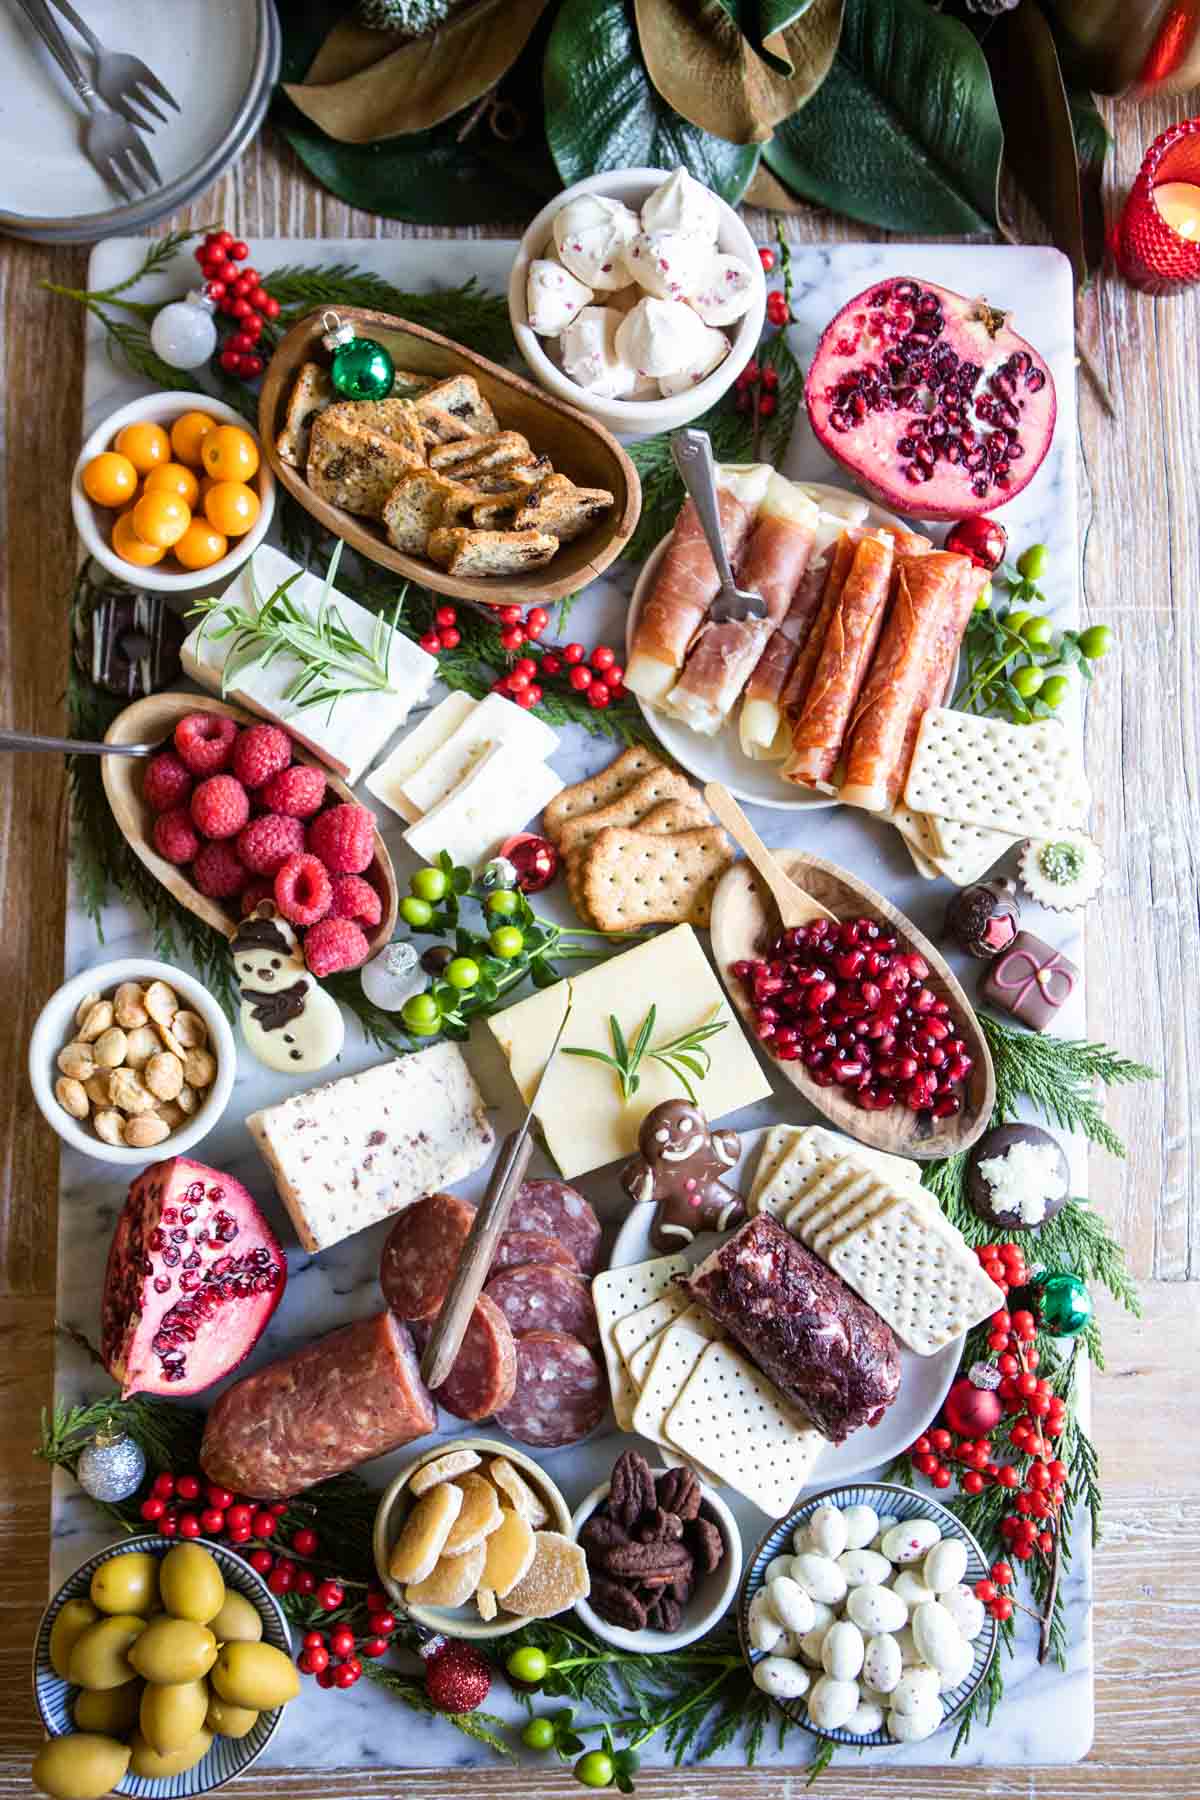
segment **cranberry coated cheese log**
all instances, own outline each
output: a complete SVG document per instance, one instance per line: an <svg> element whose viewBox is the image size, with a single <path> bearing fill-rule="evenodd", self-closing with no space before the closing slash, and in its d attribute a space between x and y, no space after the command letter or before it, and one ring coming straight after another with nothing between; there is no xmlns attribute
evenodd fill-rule
<svg viewBox="0 0 1200 1800"><path fill-rule="evenodd" d="M200 1465L210 1480L260 1500L285 1499L321 1481L396 1449L437 1429L436 1409L421 1380L412 1340L405 1326L387 1311L341 1328L241 1380L219 1397L208 1414L200 1454Z"/></svg>
<svg viewBox="0 0 1200 1800"><path fill-rule="evenodd" d="M839 1443L862 1425L875 1425L896 1397L900 1380L899 1348L890 1328L846 1283L767 1214L759 1214L722 1243L680 1284L721 1324L785 1397L801 1405L830 1442Z"/></svg>
<svg viewBox="0 0 1200 1800"><path fill-rule="evenodd" d="M889 535L867 536L855 548L845 581L827 626L808 688L793 726L792 751L781 772L787 780L810 785L829 782L842 750L847 725L864 681L881 632L891 583L895 547Z"/></svg>

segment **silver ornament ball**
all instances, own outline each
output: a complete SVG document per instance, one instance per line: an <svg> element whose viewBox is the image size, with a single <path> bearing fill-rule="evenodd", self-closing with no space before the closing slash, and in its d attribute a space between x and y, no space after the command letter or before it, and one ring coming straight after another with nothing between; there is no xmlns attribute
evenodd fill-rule
<svg viewBox="0 0 1200 1800"><path fill-rule="evenodd" d="M93 1500L112 1503L126 1499L136 1492L146 1474L146 1460L140 1444L114 1424L100 1429L80 1455L76 1472L77 1483Z"/></svg>
<svg viewBox="0 0 1200 1800"><path fill-rule="evenodd" d="M387 1012L398 1012L409 998L427 987L428 977L421 969L417 949L409 941L399 941L388 945L361 968L361 983L364 994L371 1003Z"/></svg>
<svg viewBox="0 0 1200 1800"><path fill-rule="evenodd" d="M214 319L215 305L201 290L193 290L184 301L170 302L158 312L150 326L151 347L161 359L172 367L184 370L200 367L210 360L217 345L217 332Z"/></svg>
<svg viewBox="0 0 1200 1800"><path fill-rule="evenodd" d="M507 857L499 856L488 862L481 877L480 885L485 892L512 890L518 886L518 870Z"/></svg>

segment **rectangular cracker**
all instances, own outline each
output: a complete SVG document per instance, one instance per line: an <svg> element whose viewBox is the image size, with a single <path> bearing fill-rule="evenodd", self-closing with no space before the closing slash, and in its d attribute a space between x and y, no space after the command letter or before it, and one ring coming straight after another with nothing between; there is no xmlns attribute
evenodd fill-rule
<svg viewBox="0 0 1200 1800"><path fill-rule="evenodd" d="M709 926L713 893L720 878L734 858L725 834L714 826L664 835L617 827L603 829L590 847L581 886L589 911L603 930L618 930L653 924Z"/></svg>
<svg viewBox="0 0 1200 1800"><path fill-rule="evenodd" d="M825 1442L804 1413L784 1400L767 1378L729 1345L717 1342L704 1351L664 1421L664 1433L675 1448L714 1472L718 1478L773 1518L789 1511L799 1491L810 1479Z"/></svg>
<svg viewBox="0 0 1200 1800"><path fill-rule="evenodd" d="M934 860L940 873L959 886L967 886L982 878L1002 856L1020 840L1011 834L930 815L928 823L936 848Z"/></svg>
<svg viewBox="0 0 1200 1800"><path fill-rule="evenodd" d="M1057 721L1039 721L1027 726L942 708L932 708L923 713L904 795L909 809L1024 837L1046 837L1061 829L1080 829L1085 825L1089 796L1077 740Z"/></svg>
<svg viewBox="0 0 1200 1800"><path fill-rule="evenodd" d="M1005 1304L1001 1290L984 1274L973 1251L941 1212L905 1194L898 1204L846 1236L830 1250L829 1264L893 1329L900 1339L919 1355L931 1355Z"/></svg>
<svg viewBox="0 0 1200 1800"><path fill-rule="evenodd" d="M674 1288L674 1277L686 1270L688 1260L677 1254L602 1272L592 1281L592 1293L610 1385L614 1412L621 1429L629 1430L637 1393L613 1335L613 1329L618 1321L649 1305Z"/></svg>
<svg viewBox="0 0 1200 1800"><path fill-rule="evenodd" d="M654 1354L646 1374L633 1415L633 1430L657 1443L664 1440L666 1418L712 1339L701 1331L694 1330L682 1317L659 1334L654 1341Z"/></svg>
<svg viewBox="0 0 1200 1800"><path fill-rule="evenodd" d="M658 807L668 801L693 798L702 807L695 790L685 776L659 764L644 774L621 794L607 804L566 820L558 840L561 851L567 855L582 849L608 826L631 828L638 825ZM704 819L709 816L704 808Z"/></svg>
<svg viewBox="0 0 1200 1800"><path fill-rule="evenodd" d="M808 1240L808 1247L825 1261L833 1247L854 1231L870 1223L904 1198L906 1192L921 1204L936 1203L926 1190L916 1187L909 1190L897 1189L884 1182L876 1181L851 1204L842 1208L837 1215L813 1224Z"/></svg>
<svg viewBox="0 0 1200 1800"><path fill-rule="evenodd" d="M624 792L650 770L666 767L661 758L645 746L635 745L630 747L604 769L584 780L566 787L546 809L543 819L543 829L550 841L559 845L566 822L570 819L604 806Z"/></svg>
<svg viewBox="0 0 1200 1800"><path fill-rule="evenodd" d="M782 1156L758 1192L755 1212L765 1212L781 1220L807 1184L819 1175L827 1173L835 1167L838 1158L816 1142L808 1130L794 1133Z"/></svg>
<svg viewBox="0 0 1200 1800"><path fill-rule="evenodd" d="M781 1165L789 1150L800 1135L800 1129L782 1124L769 1128L761 1143L747 1204L750 1215L756 1214L759 1209L759 1197L768 1183Z"/></svg>
<svg viewBox="0 0 1200 1800"><path fill-rule="evenodd" d="M834 1165L808 1182L779 1221L806 1245L810 1244L809 1225L827 1220L858 1200L874 1178L870 1173L848 1159L839 1159Z"/></svg>
<svg viewBox="0 0 1200 1800"><path fill-rule="evenodd" d="M894 825L902 838L918 873L925 880L936 879L940 871L935 858L935 842L927 815L914 812L899 802L889 814L881 815Z"/></svg>

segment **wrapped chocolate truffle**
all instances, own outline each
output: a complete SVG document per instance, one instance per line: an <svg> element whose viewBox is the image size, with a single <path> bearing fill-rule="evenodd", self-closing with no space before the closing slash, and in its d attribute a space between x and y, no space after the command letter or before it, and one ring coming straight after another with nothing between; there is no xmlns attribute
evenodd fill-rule
<svg viewBox="0 0 1200 1800"><path fill-rule="evenodd" d="M1059 1011L1070 999L1079 976L1078 967L1063 953L1028 931L1019 931L1008 947L992 958L980 986L981 997L987 1003L1033 1031L1043 1032L1057 1022Z"/></svg>
<svg viewBox="0 0 1200 1800"><path fill-rule="evenodd" d="M1038 1126L1014 1123L988 1131L971 1150L967 1171L967 1196L974 1211L986 1225L1008 1231L1035 1230L1060 1212L1069 1194L1069 1165L1061 1146L1051 1134Z"/></svg>
<svg viewBox="0 0 1200 1800"><path fill-rule="evenodd" d="M980 959L988 959L999 954L1010 946L1019 929L1020 911L1015 884L1006 878L997 878L963 889L948 905L943 933L969 954Z"/></svg>

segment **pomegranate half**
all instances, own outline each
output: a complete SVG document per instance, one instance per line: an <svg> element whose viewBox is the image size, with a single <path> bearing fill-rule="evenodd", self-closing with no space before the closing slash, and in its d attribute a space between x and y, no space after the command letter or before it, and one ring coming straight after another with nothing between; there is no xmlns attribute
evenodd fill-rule
<svg viewBox="0 0 1200 1800"><path fill-rule="evenodd" d="M257 1342L283 1295L288 1270L282 1249L245 1186L219 1171L183 1156L150 1165L133 1181L110 1246L102 1300L101 1355L112 1377L121 1383L123 1397L140 1392L183 1397L203 1390L238 1366Z"/></svg>
<svg viewBox="0 0 1200 1800"><path fill-rule="evenodd" d="M901 276L878 283L849 302L824 330L806 380L806 405L814 433L826 451L852 475L860 487L885 506L924 519L962 519L1006 504L1027 485L1049 449L1056 420L1055 390L1050 370L1034 348L1008 326L1004 311L927 282Z"/></svg>

